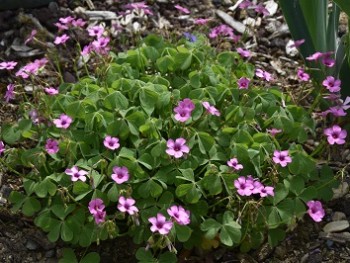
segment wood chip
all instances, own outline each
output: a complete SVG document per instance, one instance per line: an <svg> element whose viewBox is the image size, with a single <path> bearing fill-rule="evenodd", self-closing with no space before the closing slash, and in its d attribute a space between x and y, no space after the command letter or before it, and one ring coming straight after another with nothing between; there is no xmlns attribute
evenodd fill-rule
<svg viewBox="0 0 350 263"><path fill-rule="evenodd" d="M248 34L251 35L251 32L248 30L247 30L246 26L242 23L235 20L229 15L226 13L220 10L216 10L216 14L227 24L233 28L238 32L242 34L246 32L246 30Z"/></svg>
<svg viewBox="0 0 350 263"><path fill-rule="evenodd" d="M342 231L348 228L349 226L349 222L346 220L339 220L341 221L337 221L331 222L327 224L323 227L323 231L327 233L337 232Z"/></svg>

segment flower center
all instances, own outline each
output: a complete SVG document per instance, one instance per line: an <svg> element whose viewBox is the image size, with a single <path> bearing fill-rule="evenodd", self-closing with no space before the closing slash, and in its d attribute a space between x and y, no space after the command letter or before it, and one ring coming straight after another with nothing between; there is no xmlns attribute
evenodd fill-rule
<svg viewBox="0 0 350 263"><path fill-rule="evenodd" d="M162 222L157 222L156 225L157 228L159 229L163 228L163 224L164 225Z"/></svg>
<svg viewBox="0 0 350 263"><path fill-rule="evenodd" d="M338 138L338 134L337 133L333 133L332 136L335 140L336 139Z"/></svg>

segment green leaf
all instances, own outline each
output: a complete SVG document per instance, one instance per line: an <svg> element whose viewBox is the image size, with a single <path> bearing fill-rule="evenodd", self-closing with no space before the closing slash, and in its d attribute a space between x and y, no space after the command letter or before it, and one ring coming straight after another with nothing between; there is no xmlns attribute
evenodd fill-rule
<svg viewBox="0 0 350 263"><path fill-rule="evenodd" d="M306 204L306 202L317 198L318 197L318 193L316 188L314 186L310 186L306 188L299 194L299 198L303 200Z"/></svg>
<svg viewBox="0 0 350 263"><path fill-rule="evenodd" d="M89 192L91 189L90 185L86 184L87 183L80 181L78 181L73 184L73 192L75 195L79 195Z"/></svg>
<svg viewBox="0 0 350 263"><path fill-rule="evenodd" d="M175 254L168 251L160 255L160 256L158 260L159 263L174 263L178 262L177 259L176 255Z"/></svg>
<svg viewBox="0 0 350 263"><path fill-rule="evenodd" d="M68 242L72 240L73 238L73 232L70 228L68 224L64 223L63 223L61 227L61 237L63 241Z"/></svg>
<svg viewBox="0 0 350 263"><path fill-rule="evenodd" d="M296 154L292 156L292 163L289 164L288 167L291 173L295 174L296 175L303 174L307 174L313 171L314 167L315 167L315 163L311 158L311 157L305 154L301 153L296 153Z"/></svg>
<svg viewBox="0 0 350 263"><path fill-rule="evenodd" d="M285 179L284 181L287 188L287 185L289 185L289 190L295 194L295 195L299 195L304 189L305 187L305 183L302 177L298 176L294 176L287 182Z"/></svg>
<svg viewBox="0 0 350 263"><path fill-rule="evenodd" d="M74 101L66 106L66 111L65 111L67 115L73 118L79 118L84 119L85 117L85 109L82 101Z"/></svg>
<svg viewBox="0 0 350 263"><path fill-rule="evenodd" d="M234 220L234 216L232 212L228 211L226 211L223 216L223 220L222 225L219 236L222 243L228 246L233 246L231 245L236 244L240 243L241 235L241 226L235 221Z"/></svg>
<svg viewBox="0 0 350 263"><path fill-rule="evenodd" d="M137 260L141 263L155 263L156 261L153 257L153 256L150 250L146 250L143 246L136 251L136 255L135 255Z"/></svg>
<svg viewBox="0 0 350 263"><path fill-rule="evenodd" d="M58 239L60 235L60 231L62 223L58 223L58 224L53 225L48 234L48 237L49 241L54 242L56 242Z"/></svg>
<svg viewBox="0 0 350 263"><path fill-rule="evenodd" d="M23 204L22 211L24 215L28 216L32 216L41 209L41 205L39 201L34 197L28 197L24 202Z"/></svg>
<svg viewBox="0 0 350 263"><path fill-rule="evenodd" d="M128 109L129 105L128 99L119 91L116 91L112 93L105 97L104 102L103 102L105 107L110 110L124 110Z"/></svg>
<svg viewBox="0 0 350 263"><path fill-rule="evenodd" d="M71 213L75 209L76 205L74 204L64 205L66 204L56 204L51 207L51 210L59 219L64 220L67 215Z"/></svg>
<svg viewBox="0 0 350 263"><path fill-rule="evenodd" d="M275 188L274 193L275 193L273 199L273 204L276 205L288 196L289 190L284 184L278 183Z"/></svg>
<svg viewBox="0 0 350 263"><path fill-rule="evenodd" d="M222 183L220 177L218 173L214 174L210 174L203 177L202 181L204 185L205 189L206 189L209 191L210 195L217 195L221 193L223 188L222 187Z"/></svg>
<svg viewBox="0 0 350 263"><path fill-rule="evenodd" d="M95 252L91 252L89 253L80 260L79 263L99 263L101 259L100 258L99 254Z"/></svg>
<svg viewBox="0 0 350 263"><path fill-rule="evenodd" d="M138 189L138 193L144 198L148 198L150 194L152 197L156 197L160 196L163 191L163 188L157 183L152 179L149 179L147 182L143 183L142 184Z"/></svg>
<svg viewBox="0 0 350 263"><path fill-rule="evenodd" d="M145 111L148 115L151 115L157 103L159 95L158 94L158 93L149 88L142 88L139 94L139 98L140 100L141 106Z"/></svg>
<svg viewBox="0 0 350 263"><path fill-rule="evenodd" d="M211 218L206 220L200 225L200 229L205 232L205 237L209 239L214 239L221 228L222 225L214 219Z"/></svg>
<svg viewBox="0 0 350 263"><path fill-rule="evenodd" d="M190 238L192 231L193 230L189 227L188 226L175 224L176 235L178 240L181 242L185 242Z"/></svg>
<svg viewBox="0 0 350 263"><path fill-rule="evenodd" d="M54 195L56 192L57 188L55 184L49 178L45 178L42 182L38 183L35 188L35 192L38 197L42 198L46 197L49 192L50 197L51 196L55 196Z"/></svg>
<svg viewBox="0 0 350 263"><path fill-rule="evenodd" d="M59 260L59 263L78 263L78 262L73 249L69 248L63 248L62 252L63 256L64 257Z"/></svg>
<svg viewBox="0 0 350 263"><path fill-rule="evenodd" d="M180 52L176 55L175 60L175 65L177 69L185 70L189 68L191 66L192 60L192 54L188 52Z"/></svg>
<svg viewBox="0 0 350 263"><path fill-rule="evenodd" d="M215 141L213 137L209 134L205 132L199 132L197 133L198 137L198 142L200 151L204 154L210 151L210 150L213 146L215 143Z"/></svg>
<svg viewBox="0 0 350 263"><path fill-rule="evenodd" d="M109 191L107 193L108 199L113 202L116 202L118 200L119 196L119 190L117 184L113 184Z"/></svg>
<svg viewBox="0 0 350 263"><path fill-rule="evenodd" d="M147 169L152 170L154 165L154 159L149 153L145 153L139 157L138 162L147 168Z"/></svg>
<svg viewBox="0 0 350 263"><path fill-rule="evenodd" d="M283 240L285 237L285 230L282 230L278 228L274 229L270 229L268 233L268 240L269 244L273 247L277 246L279 242Z"/></svg>
<svg viewBox="0 0 350 263"><path fill-rule="evenodd" d="M13 125L6 124L2 126L2 130L1 135L2 133L2 138L5 142L5 143L9 144L13 144L19 140L21 136L21 131L17 129L14 125Z"/></svg>
<svg viewBox="0 0 350 263"><path fill-rule="evenodd" d="M156 64L160 72L165 73L168 71L172 71L175 64L174 58L169 55L167 55L158 59L157 60Z"/></svg>
<svg viewBox="0 0 350 263"><path fill-rule="evenodd" d="M334 1L342 10L343 11L349 16L350 16L350 2L347 0L334 0Z"/></svg>

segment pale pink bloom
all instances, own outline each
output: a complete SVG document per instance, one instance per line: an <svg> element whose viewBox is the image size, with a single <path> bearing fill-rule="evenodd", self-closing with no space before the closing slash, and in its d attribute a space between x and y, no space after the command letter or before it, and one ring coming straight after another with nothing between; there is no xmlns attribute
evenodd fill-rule
<svg viewBox="0 0 350 263"><path fill-rule="evenodd" d="M147 15L152 15L153 13L148 5L143 1L144 2L141 2L131 3L124 6L124 8L132 10L136 9L137 10L141 10Z"/></svg>
<svg viewBox="0 0 350 263"><path fill-rule="evenodd" d="M186 8L179 5L175 5L174 7L180 11L185 14L190 14L190 11Z"/></svg>
<svg viewBox="0 0 350 263"><path fill-rule="evenodd" d="M48 154L56 154L59 150L59 148L58 141L54 139L47 139L46 141L45 150L46 150Z"/></svg>
<svg viewBox="0 0 350 263"><path fill-rule="evenodd" d="M316 222L318 222L322 221L323 217L325 216L325 212L320 201L316 201L312 200L307 202L308 209L308 213L311 218Z"/></svg>
<svg viewBox="0 0 350 263"><path fill-rule="evenodd" d="M233 169L238 171L239 170L243 169L243 165L238 163L238 162L237 158L231 158L228 162L227 160L227 164L228 166L233 168Z"/></svg>
<svg viewBox="0 0 350 263"><path fill-rule="evenodd" d="M324 55L323 53L319 52L315 52L315 53L307 57L306 56L306 60L313 61L315 61L323 57Z"/></svg>
<svg viewBox="0 0 350 263"><path fill-rule="evenodd" d="M260 3L254 7L254 10L258 13L263 14L263 16L267 16L270 15L269 11L266 9L262 3Z"/></svg>
<svg viewBox="0 0 350 263"><path fill-rule="evenodd" d="M37 30L33 29L30 34L27 38L24 43L25 45L32 41L37 33Z"/></svg>
<svg viewBox="0 0 350 263"><path fill-rule="evenodd" d="M81 53L82 56L85 56L90 54L92 50L92 48L91 44L85 46L84 47Z"/></svg>
<svg viewBox="0 0 350 263"><path fill-rule="evenodd" d="M119 148L120 146L119 142L119 138L115 137L112 137L108 135L109 136L106 136L103 143L105 147L111 150L115 150Z"/></svg>
<svg viewBox="0 0 350 263"><path fill-rule="evenodd" d="M103 54L107 53L109 50L109 48L107 47L110 41L110 38L108 37L98 37L97 40L96 40L91 43L91 47L95 52Z"/></svg>
<svg viewBox="0 0 350 263"><path fill-rule="evenodd" d="M297 48L302 45L305 41L305 39L301 39L299 40L295 40L293 44L289 45L290 48L296 47Z"/></svg>
<svg viewBox="0 0 350 263"><path fill-rule="evenodd" d="M253 188L252 193L255 194L260 194L261 189L265 187L264 186L260 181L256 180L255 180L250 176L249 175L246 181L247 183L251 183L253 186Z"/></svg>
<svg viewBox="0 0 350 263"><path fill-rule="evenodd" d="M252 183L249 179L247 181L246 179L243 175L236 180L234 180L234 186L236 187L237 191L238 194L242 196L249 196L251 195L254 188L253 184Z"/></svg>
<svg viewBox="0 0 350 263"><path fill-rule="evenodd" d="M76 27L81 27L85 26L86 23L87 22L80 18L72 21L72 25Z"/></svg>
<svg viewBox="0 0 350 263"><path fill-rule="evenodd" d="M156 217L152 217L147 220L152 224L152 225L150 229L153 232L157 232L162 235L165 235L169 233L173 226L173 222L169 221L166 221L166 218L160 213L158 213Z"/></svg>
<svg viewBox="0 0 350 263"><path fill-rule="evenodd" d="M269 195L272 196L274 196L274 187L268 186L262 186L264 187L260 187L259 190L260 197L265 197Z"/></svg>
<svg viewBox="0 0 350 263"><path fill-rule="evenodd" d="M202 103L203 106L209 114L219 116L221 115L218 109L213 106L208 103L210 102L205 102L207 101L203 102Z"/></svg>
<svg viewBox="0 0 350 263"><path fill-rule="evenodd" d="M15 97L14 91L15 85L13 84L8 84L7 87L7 89L4 97L6 102L10 102L9 101L14 99Z"/></svg>
<svg viewBox="0 0 350 263"><path fill-rule="evenodd" d="M80 180L84 182L86 181L86 176L88 173L87 171L83 170L79 170L77 166L73 166L72 168L64 170L67 175L71 175L71 180L74 182Z"/></svg>
<svg viewBox="0 0 350 263"><path fill-rule="evenodd" d="M334 107L330 107L328 111L329 114L330 112L333 116L338 117L342 117L347 115L347 114L341 106L332 106Z"/></svg>
<svg viewBox="0 0 350 263"><path fill-rule="evenodd" d="M91 214L94 215L95 215L102 212L105 208L105 206L102 199L98 198L94 199L92 199L89 203L88 208Z"/></svg>
<svg viewBox="0 0 350 263"><path fill-rule="evenodd" d="M253 5L251 1L247 0L245 0L239 4L239 8L244 9L245 9Z"/></svg>
<svg viewBox="0 0 350 263"><path fill-rule="evenodd" d="M350 97L348 96L347 96L344 102L341 100L342 106L341 106L344 110L348 110L350 107L349 103L350 105Z"/></svg>
<svg viewBox="0 0 350 263"><path fill-rule="evenodd" d="M185 99L179 102L178 106L174 108L174 112L175 114L174 118L178 121L182 122L186 122L191 116L191 114L195 107L194 103L191 100L187 98L185 98Z"/></svg>
<svg viewBox="0 0 350 263"><path fill-rule="evenodd" d="M54 44L58 45L63 44L70 38L68 35L64 34L61 36L57 36L54 41Z"/></svg>
<svg viewBox="0 0 350 263"><path fill-rule="evenodd" d="M266 129L267 132L271 134L271 136L275 136L277 134L282 132L282 130L280 129L273 128L271 129Z"/></svg>
<svg viewBox="0 0 350 263"><path fill-rule="evenodd" d="M5 70L10 70L14 69L14 68L17 64L18 63L13 61L10 61L6 62L1 62L0 65L0 70L7 69Z"/></svg>
<svg viewBox="0 0 350 263"><path fill-rule="evenodd" d="M300 80L304 81L308 81L310 79L310 75L304 72L305 71L301 68L300 67L297 71L297 75Z"/></svg>
<svg viewBox="0 0 350 263"><path fill-rule="evenodd" d="M101 211L103 212L99 212L94 215L93 214L95 221L95 223L98 224L105 222L106 212L107 211Z"/></svg>
<svg viewBox="0 0 350 263"><path fill-rule="evenodd" d="M57 128L59 128L68 129L68 128L73 121L71 117L65 114L61 114L59 118L60 119L54 119L53 122Z"/></svg>
<svg viewBox="0 0 350 263"><path fill-rule="evenodd" d="M123 167L114 166L113 168L113 172L114 172L111 176L111 177L117 184L121 184L129 180L129 173L128 168L123 166Z"/></svg>
<svg viewBox="0 0 350 263"><path fill-rule="evenodd" d="M133 204L135 204L135 200L132 198L125 198L124 196L120 196L119 198L117 207L119 211L123 212L127 212L130 215L134 215L134 214L139 212L138 208Z"/></svg>
<svg viewBox="0 0 350 263"><path fill-rule="evenodd" d="M292 161L291 156L290 158L288 150L280 151L275 150L274 153L273 160L276 164L280 164L283 167L287 166L289 162L290 164Z"/></svg>
<svg viewBox="0 0 350 263"><path fill-rule="evenodd" d="M63 24L67 25L71 24L74 20L74 18L70 16L66 16L68 17L59 18L59 22Z"/></svg>
<svg viewBox="0 0 350 263"><path fill-rule="evenodd" d="M68 30L68 26L67 25L63 25L63 24L57 22L57 23L54 24L58 29L60 31Z"/></svg>
<svg viewBox="0 0 350 263"><path fill-rule="evenodd" d="M190 150L188 146L186 144L186 140L183 138L178 138L174 141L173 139L169 139L167 142L167 146L166 153L171 156L173 156L176 158L181 158L184 154L188 154Z"/></svg>
<svg viewBox="0 0 350 263"><path fill-rule="evenodd" d="M94 26L87 29L89 36L93 36L91 37L97 36L95 37L99 38L103 35L104 31L104 27L100 26L102 25L96 25L98 26Z"/></svg>
<svg viewBox="0 0 350 263"><path fill-rule="evenodd" d="M195 106L191 99L187 98L183 99L181 102L180 100L178 106L184 108L188 109L189 111L193 111L195 108Z"/></svg>
<svg viewBox="0 0 350 263"><path fill-rule="evenodd" d="M330 92L336 92L340 91L341 87L340 88L341 82L338 78L337 80L332 76L327 76L325 80L322 83L323 86L327 88Z"/></svg>
<svg viewBox="0 0 350 263"><path fill-rule="evenodd" d="M29 77L31 75L37 75L40 69L46 65L48 61L46 58L41 58L43 59L37 59L33 62L29 63L17 71L15 75L18 76L20 76L25 79Z"/></svg>
<svg viewBox="0 0 350 263"><path fill-rule="evenodd" d="M210 19L199 18L194 20L194 24L200 25L204 25L208 23L210 20Z"/></svg>
<svg viewBox="0 0 350 263"><path fill-rule="evenodd" d="M44 88L44 91L49 95L57 95L59 93L58 89L51 87L47 88Z"/></svg>
<svg viewBox="0 0 350 263"><path fill-rule="evenodd" d="M239 40L239 36L235 35L232 28L224 24L223 24L216 27L212 28L209 34L209 38L215 38L219 36L220 35L228 37L231 39L235 42L236 42Z"/></svg>
<svg viewBox="0 0 350 263"><path fill-rule="evenodd" d="M324 98L327 99L331 101L338 101L340 98L341 97L340 94L330 93L332 94L328 94L322 98Z"/></svg>
<svg viewBox="0 0 350 263"><path fill-rule="evenodd" d="M333 125L333 126L324 130L324 134L327 136L327 140L329 144L334 145L334 144L338 144L340 145L345 143L345 140L344 140L347 136L347 132L344 128L343 131L341 127L337 125Z"/></svg>
<svg viewBox="0 0 350 263"><path fill-rule="evenodd" d="M250 83L250 79L243 77L241 77L237 82L239 90L240 89L248 89Z"/></svg>
<svg viewBox="0 0 350 263"><path fill-rule="evenodd" d="M178 206L174 205L167 209L167 213L180 225L186 225L190 224L190 211L186 210L181 206Z"/></svg>
<svg viewBox="0 0 350 263"><path fill-rule="evenodd" d="M251 57L251 52L248 50L243 49L239 47L239 48L236 49L239 54L243 57L247 58Z"/></svg>
<svg viewBox="0 0 350 263"><path fill-rule="evenodd" d="M5 150L5 145L3 141L0 141L0 156Z"/></svg>
<svg viewBox="0 0 350 263"><path fill-rule="evenodd" d="M269 82L269 81L273 80L272 76L269 72L259 69L257 69L256 72L256 76L265 80Z"/></svg>
<svg viewBox="0 0 350 263"><path fill-rule="evenodd" d="M322 58L322 62L325 66L329 67L333 67L335 64L335 60L330 57L330 55L326 55Z"/></svg>

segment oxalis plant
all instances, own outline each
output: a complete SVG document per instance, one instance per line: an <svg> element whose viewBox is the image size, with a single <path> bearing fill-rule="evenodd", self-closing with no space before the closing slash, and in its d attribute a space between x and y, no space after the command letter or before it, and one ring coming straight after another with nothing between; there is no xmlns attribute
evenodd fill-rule
<svg viewBox="0 0 350 263"><path fill-rule="evenodd" d="M161 37L153 35L146 37L138 47L119 54L108 53L108 38L96 35L98 43L84 49L82 54L91 56L88 64L83 58L86 74L75 83L63 83L57 88L39 86L22 105L23 115L17 122L2 125L1 133L1 163L23 178L23 190L12 192L10 198L14 211L20 211L26 216L35 218L33 223L48 233L48 239L53 242L60 239L75 246L88 247L93 243L126 235L131 236L134 243L143 246L137 250L136 257L141 262L176 262L176 249L180 243L186 250L195 247L206 250L220 246L237 247L244 252L257 248L267 240L273 246L285 237L285 228L292 227L307 213L318 223L325 215L321 201L330 199L337 181L328 165L318 166L312 156L316 152L306 152L303 147L306 140L315 136L315 122L304 108L293 103L292 98L270 83L271 77L265 70L256 70L236 52L226 51L218 54L201 34L190 42L183 39L175 44L164 41ZM24 82L38 83L36 74L51 69L46 58L29 64L16 73ZM343 144L347 132L335 125L326 129L320 140L335 144ZM65 260L76 262L75 254L68 249ZM54 43L61 48L66 40L61 37ZM99 261L97 254L88 254L88 260ZM13 94L8 90L6 100L13 100ZM265 82L254 80L255 74L263 78ZM21 94L20 85L16 84L17 94Z"/></svg>

